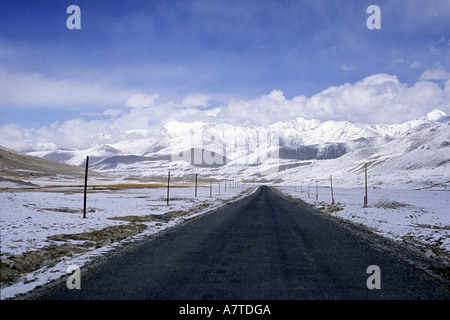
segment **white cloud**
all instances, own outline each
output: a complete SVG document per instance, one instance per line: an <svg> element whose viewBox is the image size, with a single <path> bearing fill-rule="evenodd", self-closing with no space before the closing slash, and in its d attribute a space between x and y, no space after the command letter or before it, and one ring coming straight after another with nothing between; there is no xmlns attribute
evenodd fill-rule
<svg viewBox="0 0 450 320"><path fill-rule="evenodd" d="M450 79L450 72L448 72L443 69L430 69L432 70L427 70L424 72L422 74L419 78L419 80L445 80Z"/></svg>
<svg viewBox="0 0 450 320"><path fill-rule="evenodd" d="M232 100L217 114L217 118L222 121L246 125L266 125L271 124L277 121L286 121L300 115L303 104L304 97L297 97L290 100L285 98L283 92L278 90L274 90L270 94L261 96L260 98L251 100L239 100L241 101Z"/></svg>
<svg viewBox="0 0 450 320"><path fill-rule="evenodd" d="M208 122L214 119L213 110L202 110L192 107L179 108L183 103L171 101L160 104L154 102L159 95L150 95L141 94L131 96L128 102L131 108L126 111L110 108L98 113L82 113L81 116L108 116L104 118L92 120L88 118L78 118L54 123L50 126L36 129L26 129L14 124L0 127L0 145L22 151L31 151L41 147L43 143L54 143L58 148L77 149L82 149L98 145L119 142L129 139L136 138L136 132L145 132L150 134L159 132L163 125L172 120L189 122L198 121Z"/></svg>
<svg viewBox="0 0 450 320"><path fill-rule="evenodd" d="M411 69L417 69L421 68L422 64L420 61L415 61L411 63L409 67Z"/></svg>
<svg viewBox="0 0 450 320"><path fill-rule="evenodd" d="M444 109L445 107L448 112L446 113L450 113L450 80L447 80L444 87L444 99L443 103Z"/></svg>
<svg viewBox="0 0 450 320"><path fill-rule="evenodd" d="M342 70L346 71L350 71L355 70L355 67L350 67L344 64L341 66L341 67Z"/></svg>
<svg viewBox="0 0 450 320"><path fill-rule="evenodd" d="M332 46L326 49L321 52L323 54L335 54L336 52L336 46Z"/></svg>
<svg viewBox="0 0 450 320"><path fill-rule="evenodd" d="M0 93L1 99L0 106L15 106L27 108L43 107L54 108L60 108L86 106L98 108L102 108L113 105L123 105L124 101L133 93L131 91L110 87L100 83L84 83L82 79L74 80L49 78L41 74L21 73L11 73L0 69Z"/></svg>
<svg viewBox="0 0 450 320"><path fill-rule="evenodd" d="M122 111L118 109L114 109L110 108L106 110L102 113L102 115L107 116L115 117L123 113L122 112Z"/></svg>
<svg viewBox="0 0 450 320"><path fill-rule="evenodd" d="M26 130L14 124L8 124L0 127L0 145L9 148L17 150L32 150L35 146L35 142L29 130Z"/></svg>
<svg viewBox="0 0 450 320"><path fill-rule="evenodd" d="M136 94L134 94L130 97L129 97L125 103L126 107L137 108L146 108L154 106L155 101L159 98L159 94L148 95L140 93Z"/></svg>
<svg viewBox="0 0 450 320"><path fill-rule="evenodd" d="M119 109L116 109L110 108L102 112L85 112L81 113L82 116L97 117L105 116L110 117L115 117L123 113L123 111Z"/></svg>
<svg viewBox="0 0 450 320"><path fill-rule="evenodd" d="M195 95L191 95L185 98L181 103L181 107L206 107L210 104L208 102L209 98L207 95L201 94L197 94Z"/></svg>
<svg viewBox="0 0 450 320"><path fill-rule="evenodd" d="M218 114L222 109L221 107L216 107L216 108L205 110L204 113L208 116L212 117L216 117Z"/></svg>
<svg viewBox="0 0 450 320"><path fill-rule="evenodd" d="M37 129L23 129L16 125L7 125L0 128L0 145L19 150L30 150L44 143L54 143L61 148L84 148L104 143L113 143L132 138L131 132L158 132L168 121L192 122L196 121L209 122L223 122L244 125L268 125L280 121L285 122L299 117L322 120L347 120L364 123L399 123L420 117L436 108L450 113L450 80L446 81L443 89L431 81L419 81L411 86L400 82L396 76L385 74L374 74L352 84L347 83L329 88L310 97L301 95L288 99L281 90L275 90L252 100L231 100L225 105L205 110L194 106L207 104L207 96L192 95L180 101L173 101L157 104L156 101L159 95L132 95L127 101L130 108L125 111L109 108L99 114L109 117L94 120L76 119L55 123L51 126Z"/></svg>
<svg viewBox="0 0 450 320"><path fill-rule="evenodd" d="M444 38L446 37L442 37L439 39L439 43L444 45L445 46L450 47L450 39Z"/></svg>
<svg viewBox="0 0 450 320"><path fill-rule="evenodd" d="M265 125L279 121L287 121L297 117L303 117L308 119L329 120L346 120L364 123L399 123L419 117L435 109L448 105L449 97L434 83L427 81L419 81L412 86L401 83L396 76L385 74L375 74L353 84L347 83L343 85L329 88L308 98L304 96L298 96L291 99L286 99L281 91L274 91L257 99L244 101L232 101L218 113L218 117L224 121L243 124L256 125Z"/></svg>
<svg viewBox="0 0 450 320"><path fill-rule="evenodd" d="M398 123L410 120L423 115L432 110L441 104L443 97L441 89L435 83L420 81L410 87L400 82L396 76L384 74L377 74L365 78L354 84L347 84L337 87L333 87L313 96L307 101L306 108L309 116L315 115L321 120L331 119L340 120L348 120L356 122L371 123Z"/></svg>

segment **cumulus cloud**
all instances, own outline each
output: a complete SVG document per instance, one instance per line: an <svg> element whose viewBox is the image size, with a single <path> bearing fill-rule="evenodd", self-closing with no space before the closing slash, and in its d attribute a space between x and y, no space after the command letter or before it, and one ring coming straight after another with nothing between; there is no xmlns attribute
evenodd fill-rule
<svg viewBox="0 0 450 320"><path fill-rule="evenodd" d="M114 143L128 139L156 135L168 121L192 122L196 121L258 126L268 125L280 121L285 122L300 117L321 120L347 120L359 123L399 123L417 118L435 109L439 109L450 113L450 80L446 81L442 89L432 81L419 80L413 85L402 84L395 75L375 74L364 78L360 81L331 87L310 97L300 95L289 99L278 89L254 99L246 100L231 100L221 106L205 109L208 104L208 97L204 95L191 95L179 101L158 102L159 94L140 94L130 95L126 101L130 108L126 110L109 108L101 113L104 117L100 119L88 120L82 118L65 121L61 123L57 122L50 126L37 129L23 129L14 124L0 127L0 145L16 149L28 151L44 143L54 143L61 148L84 148L106 143Z"/></svg>
<svg viewBox="0 0 450 320"><path fill-rule="evenodd" d="M420 69L422 67L422 63L419 61L416 61L412 62L409 66L410 69Z"/></svg>
<svg viewBox="0 0 450 320"><path fill-rule="evenodd" d="M450 111L450 80L447 80L445 84L443 92L444 96L444 98L443 105L444 105L446 110L448 111Z"/></svg>
<svg viewBox="0 0 450 320"><path fill-rule="evenodd" d="M189 122L198 121L211 122L218 110L201 110L197 107L189 107L189 105L205 105L206 99L192 99L190 104L185 101L171 101L159 104L155 102L159 95L152 95L140 94L133 95L127 100L130 109L124 110L109 108L103 112L93 113L82 113L86 118L77 118L55 123L47 127L37 128L22 128L15 124L11 124L0 127L0 145L21 151L32 151L41 149L44 144L52 143L59 148L76 149L82 149L102 144L114 143L127 140L158 135L164 124L172 120ZM101 117L100 119L90 120L91 116Z"/></svg>
<svg viewBox="0 0 450 320"><path fill-rule="evenodd" d="M329 120L346 120L364 123L400 123L423 115L437 108L444 108L448 103L448 94L444 94L447 87L442 90L434 83L427 81L418 81L412 86L401 83L396 76L385 74L376 74L367 77L353 84L347 83L340 86L331 87L308 98L304 96L298 96L291 99L286 99L281 91L274 91L257 99L245 101L232 101L217 114L222 120L255 125L266 125L278 121L287 121L297 117L303 117L308 119Z"/></svg>
<svg viewBox="0 0 450 320"><path fill-rule="evenodd" d="M221 107L216 107L216 108L205 110L204 109L204 113L208 116L212 117L216 117L218 114L222 109Z"/></svg>
<svg viewBox="0 0 450 320"><path fill-rule="evenodd" d="M99 117L104 116L111 117L115 117L123 113L123 111L119 109L108 108L108 109L102 112L84 112L81 114L82 116Z"/></svg>
<svg viewBox="0 0 450 320"><path fill-rule="evenodd" d="M109 116L114 117L119 115L122 114L122 110L109 108L110 109L105 110L102 114L102 115L107 116Z"/></svg>
<svg viewBox="0 0 450 320"><path fill-rule="evenodd" d="M275 90L270 93L259 98L250 100L231 100L226 106L222 108L217 115L217 118L223 121L239 124L248 125L266 125L271 124L277 121L286 121L301 115L303 103L306 99L304 96L296 97L291 100L285 98L283 92L279 90Z"/></svg>
<svg viewBox="0 0 450 320"><path fill-rule="evenodd" d="M445 80L450 79L450 72L448 72L443 69L430 69L432 70L427 70L423 72L421 76L420 75L419 80Z"/></svg>
<svg viewBox="0 0 450 320"><path fill-rule="evenodd" d="M146 108L154 106L155 101L159 98L159 94L145 95L147 94L138 93L134 94L126 100L125 104L127 107L136 108Z"/></svg>
<svg viewBox="0 0 450 320"><path fill-rule="evenodd" d="M25 151L29 151L33 150L36 145L36 141L33 139L34 137L29 130L24 129L15 124L8 124L0 127L0 145L6 147L17 150Z"/></svg>
<svg viewBox="0 0 450 320"><path fill-rule="evenodd" d="M208 102L209 98L207 95L201 94L197 94L195 95L190 95L184 99L181 103L181 107L208 107L209 103Z"/></svg>

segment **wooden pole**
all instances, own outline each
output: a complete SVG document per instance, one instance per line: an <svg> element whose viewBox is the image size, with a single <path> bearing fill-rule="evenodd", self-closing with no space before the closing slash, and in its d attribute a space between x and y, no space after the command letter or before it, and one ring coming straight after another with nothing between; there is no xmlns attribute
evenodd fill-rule
<svg viewBox="0 0 450 320"><path fill-rule="evenodd" d="M318 183L316 180L316 200L318 200Z"/></svg>
<svg viewBox="0 0 450 320"><path fill-rule="evenodd" d="M83 218L86 218L86 211L87 193L87 188L88 170L89 156L87 156L86 161L85 177L84 194L84 201L83 214Z"/></svg>
<svg viewBox="0 0 450 320"><path fill-rule="evenodd" d="M170 170L168 173L167 191L167 205L169 205L169 197L170 181Z"/></svg>
<svg viewBox="0 0 450 320"><path fill-rule="evenodd" d="M367 189L367 163L365 163L365 190L364 203L364 207L367 207L368 197L367 192L368 194Z"/></svg>
<svg viewBox="0 0 450 320"><path fill-rule="evenodd" d="M197 197L197 186L198 174L196 174L195 177L195 197Z"/></svg>
<svg viewBox="0 0 450 320"><path fill-rule="evenodd" d="M212 181L210 181L210 197L212 197Z"/></svg>
<svg viewBox="0 0 450 320"><path fill-rule="evenodd" d="M332 204L335 204L333 192L332 176L333 175L330 175L331 192L332 202Z"/></svg>

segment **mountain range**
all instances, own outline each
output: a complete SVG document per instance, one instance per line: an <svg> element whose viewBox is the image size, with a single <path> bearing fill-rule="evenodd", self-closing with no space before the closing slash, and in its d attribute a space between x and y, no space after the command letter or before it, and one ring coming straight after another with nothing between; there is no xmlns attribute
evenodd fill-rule
<svg viewBox="0 0 450 320"><path fill-rule="evenodd" d="M140 130L139 134L142 138L111 144L103 144L83 150L60 150L53 143L41 144L38 150L27 154L50 160L82 167L88 155L91 169L115 174L153 177L167 175L168 170L175 176L188 178L197 173L202 179L252 181L266 181L292 183L303 181L324 181L333 175L344 184L359 184L363 165L367 163L372 176L379 179L378 184L405 184L410 187L438 187L446 188L450 179L450 115L440 110L435 110L422 117L400 124L382 125L357 124L347 121L322 121L297 118L287 122L279 122L265 126L240 126L222 123L192 123L168 122L158 136L147 136L147 132Z"/></svg>

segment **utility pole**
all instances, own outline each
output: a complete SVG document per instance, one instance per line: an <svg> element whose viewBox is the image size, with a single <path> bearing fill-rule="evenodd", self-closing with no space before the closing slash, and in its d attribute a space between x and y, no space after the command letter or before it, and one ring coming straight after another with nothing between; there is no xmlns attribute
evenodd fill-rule
<svg viewBox="0 0 450 320"><path fill-rule="evenodd" d="M365 163L365 189L364 204L364 208L367 207L368 200L367 181L367 163Z"/></svg>
<svg viewBox="0 0 450 320"><path fill-rule="evenodd" d="M318 200L318 183L316 180L316 200Z"/></svg>
<svg viewBox="0 0 450 320"><path fill-rule="evenodd" d="M332 202L332 204L335 204L333 193L333 188L332 179L332 175L330 175L331 192Z"/></svg>
<svg viewBox="0 0 450 320"><path fill-rule="evenodd" d="M167 205L169 205L169 197L170 181L170 170L168 173L167 191Z"/></svg>
<svg viewBox="0 0 450 320"><path fill-rule="evenodd" d="M86 161L85 177L84 194L84 201L83 214L83 218L86 218L86 211L87 193L87 188L88 170L89 156L87 156Z"/></svg>
<svg viewBox="0 0 450 320"><path fill-rule="evenodd" d="M197 197L197 186L198 174L196 174L195 177L195 197Z"/></svg>

